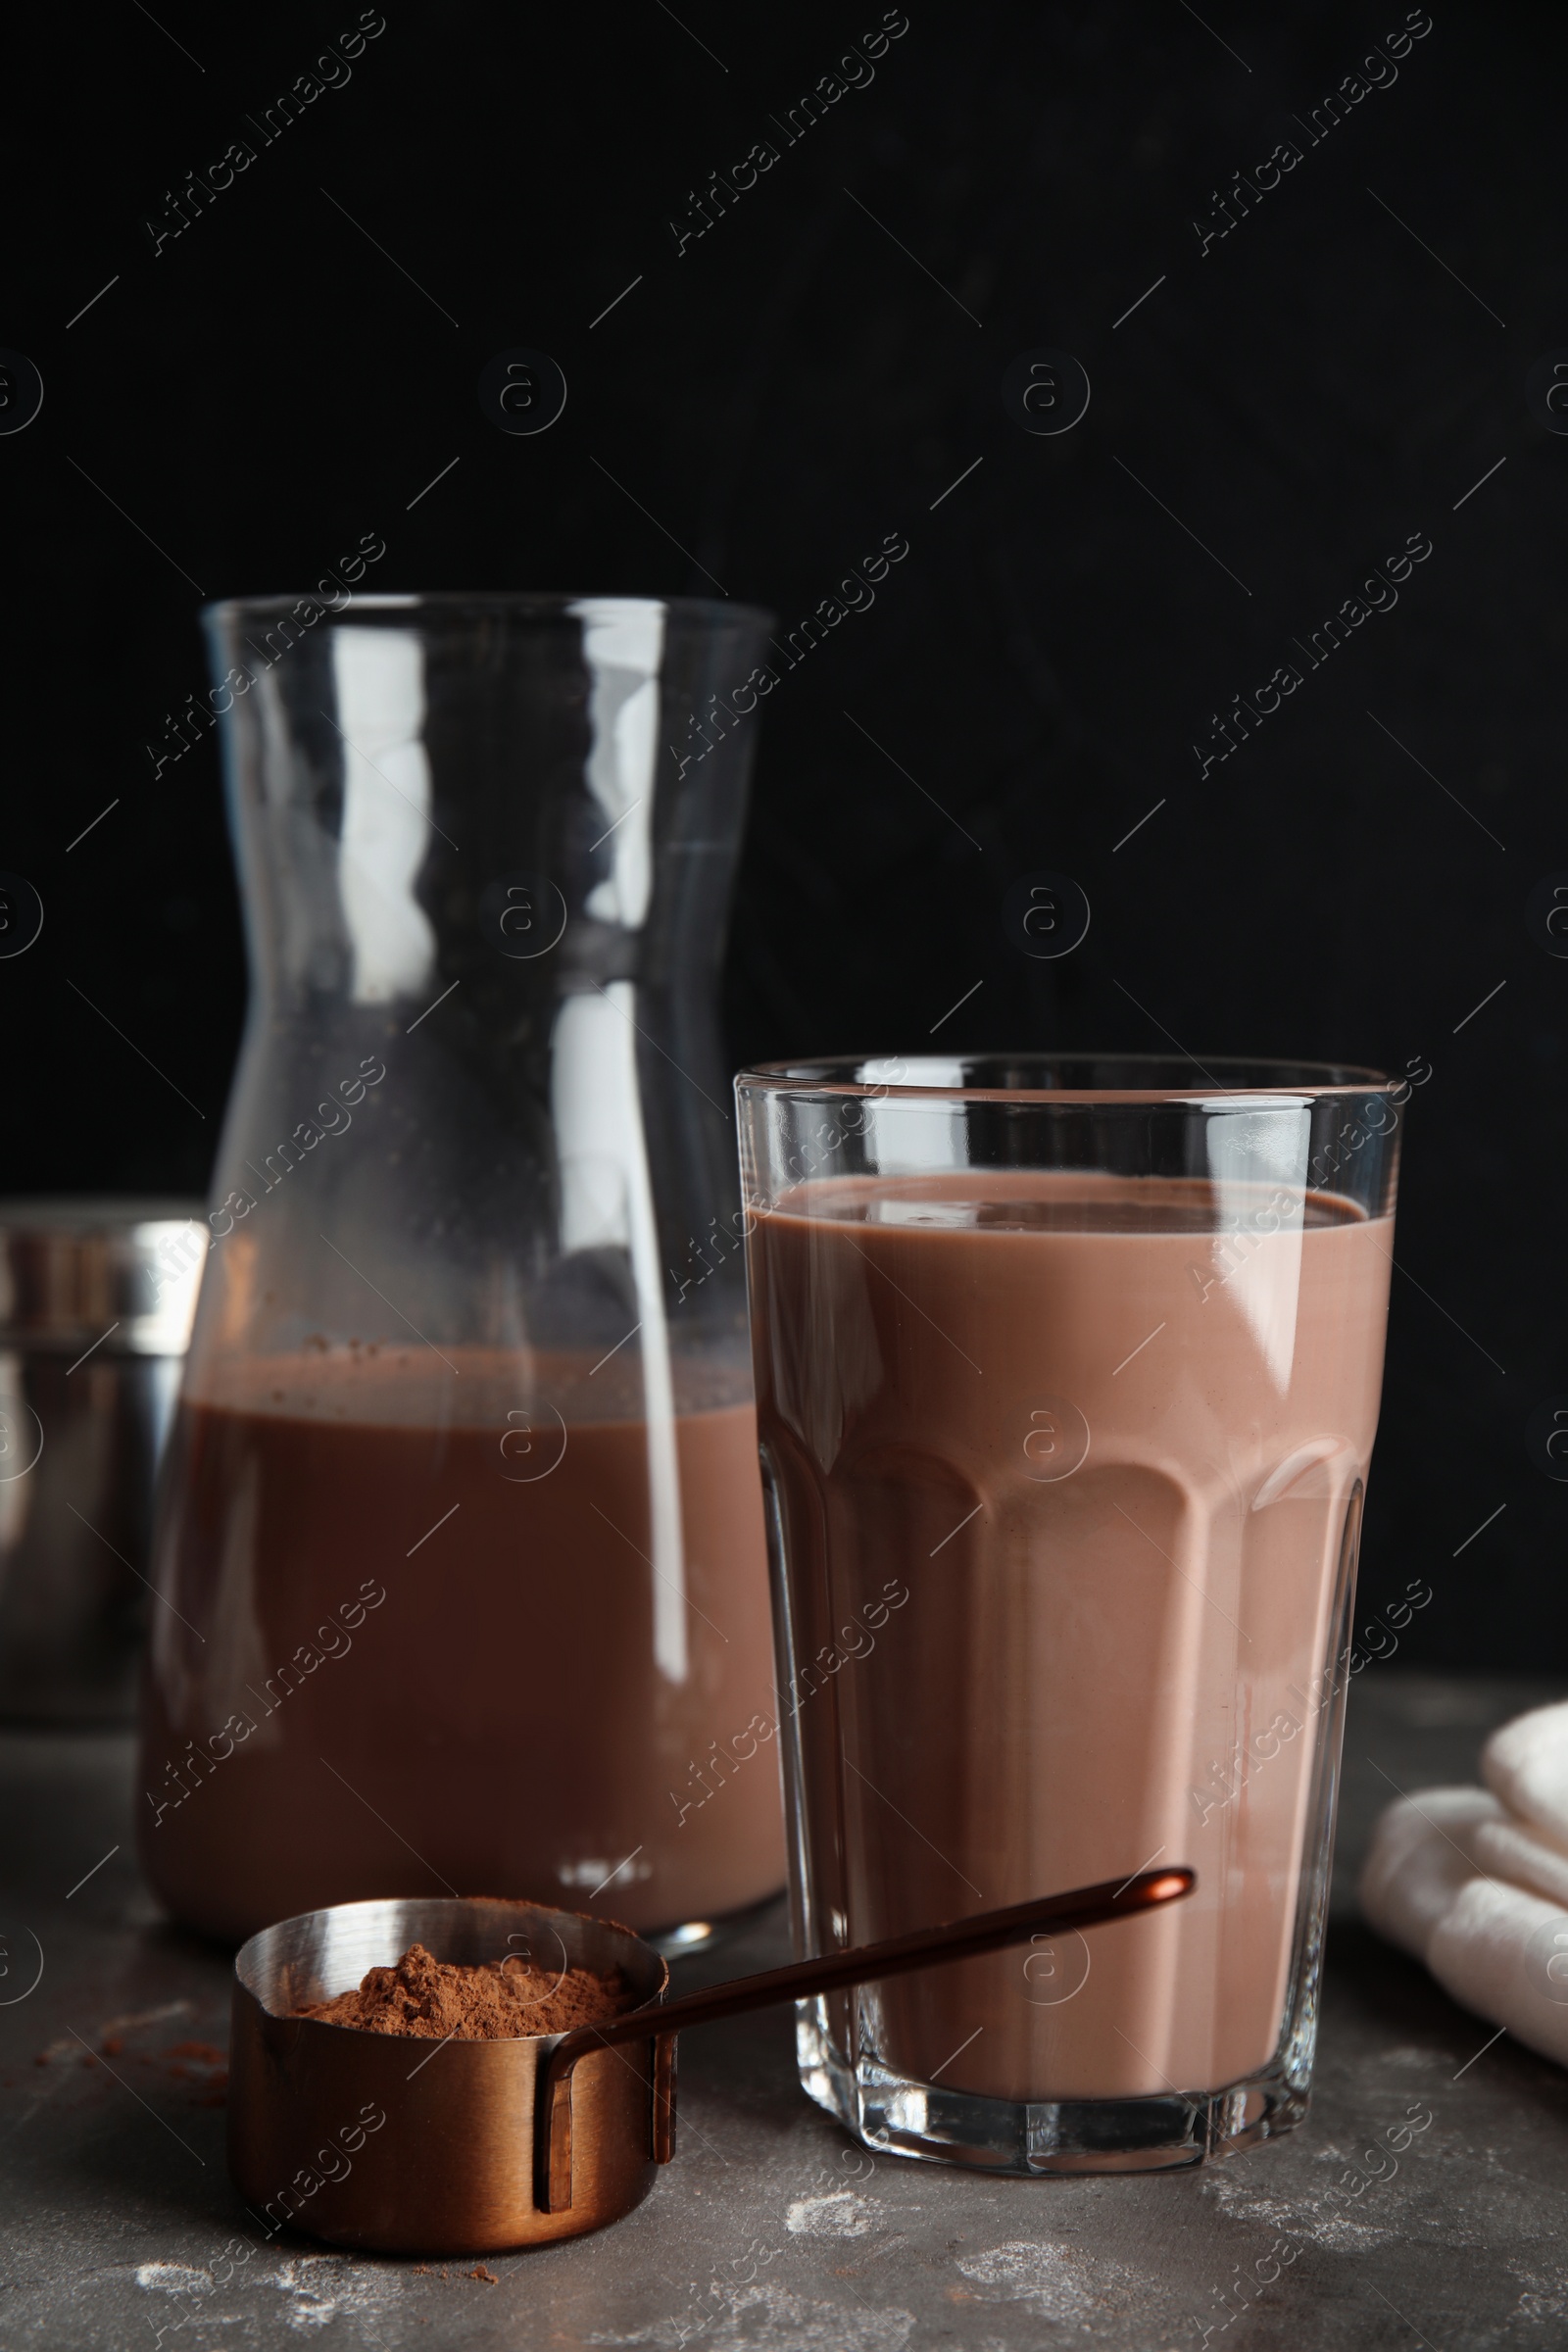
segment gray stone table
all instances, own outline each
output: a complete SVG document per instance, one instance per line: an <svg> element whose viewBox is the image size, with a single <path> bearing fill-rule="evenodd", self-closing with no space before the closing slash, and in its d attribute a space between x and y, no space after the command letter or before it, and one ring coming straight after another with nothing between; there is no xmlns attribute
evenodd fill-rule
<svg viewBox="0 0 1568 2352"><path fill-rule="evenodd" d="M1422 1972L1358 1925L1348 1884L1375 1810L1398 1788L1470 1777L1485 1730L1556 1687L1409 1676L1372 1669L1353 1688L1336 1904L1315 2102L1308 2124L1284 2141L1187 2174L1078 2180L991 2180L858 2152L796 2086L789 2016L778 2011L682 2037L680 2155L634 2216L598 2237L490 2263L496 2282L394 2261L344 2257L300 2238L265 2245L226 2182L220 2092L203 2045L226 2041L227 1960L164 1924L130 1861L130 1742L115 1735L0 1734L0 2154L3 2235L0 2346L180 2352L482 2347L831 2347L843 2352L986 2351L1088 2343L1136 2352L1212 2343L1230 2352L1360 2346L1457 2352L1568 2345L1568 2076L1451 2004ZM1348 2202L1328 2194L1356 2155L1412 2109L1434 2117L1391 2176ZM684 1965L688 1984L769 1964L785 1952L777 1910L717 1956ZM1241 2311L1233 2287L1246 2278L1256 2296Z"/></svg>

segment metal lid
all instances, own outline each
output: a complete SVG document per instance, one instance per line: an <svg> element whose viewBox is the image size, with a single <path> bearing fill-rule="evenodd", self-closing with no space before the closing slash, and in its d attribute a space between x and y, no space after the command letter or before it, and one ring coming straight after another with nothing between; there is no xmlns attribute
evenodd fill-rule
<svg viewBox="0 0 1568 2352"><path fill-rule="evenodd" d="M0 1199L0 1345L53 1349L77 1348L96 1343L103 1353L182 1354L187 1347L208 1241L203 1200L159 1197Z"/></svg>

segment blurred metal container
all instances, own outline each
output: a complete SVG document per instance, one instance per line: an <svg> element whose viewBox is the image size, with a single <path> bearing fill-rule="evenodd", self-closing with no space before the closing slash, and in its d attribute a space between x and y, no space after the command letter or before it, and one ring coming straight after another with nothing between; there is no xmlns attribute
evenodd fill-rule
<svg viewBox="0 0 1568 2352"><path fill-rule="evenodd" d="M149 1603L148 1549L154 1481L175 1399L208 1242L204 1202L184 1200L63 1198L0 1200L0 1720L66 1723L129 1721L134 1716L137 1673Z"/></svg>

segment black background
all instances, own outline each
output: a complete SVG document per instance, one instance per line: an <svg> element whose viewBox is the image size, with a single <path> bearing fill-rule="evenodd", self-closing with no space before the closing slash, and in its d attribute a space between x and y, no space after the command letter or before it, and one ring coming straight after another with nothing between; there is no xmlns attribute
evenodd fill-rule
<svg viewBox="0 0 1568 2352"><path fill-rule="evenodd" d="M774 123L883 12L644 4L557 11L386 1L385 29L273 144L245 126L360 18L357 7L218 11L163 0L158 11L27 12L10 60L2 343L31 357L47 387L37 421L0 444L7 595L2 866L32 881L47 909L38 945L3 964L5 1191L204 1187L244 1008L243 955L211 735L153 777L167 715L206 686L194 616L201 595L304 591L369 532L386 540L375 588L529 587L746 597L796 623L892 531L911 552L767 703L726 982L733 1055L1010 1045L1276 1053L1432 1068L1410 1106L1386 1399L1362 1570L1365 1612L1419 1574L1436 1595L1402 1640L1406 1659L1544 1668L1568 1663L1564 1489L1531 1464L1525 1422L1568 1382L1563 1313L1564 962L1530 938L1526 899L1568 859L1559 700L1568 636L1568 443L1531 418L1525 374L1568 336L1560 182L1565 15L1435 0L1431 32L1316 145L1299 123L1407 14L1404 8L1129 5L910 7L874 75L788 148ZM1094 906L1086 942L1059 963L1025 959L1001 922L1008 884L1037 867L1075 876ZM1024 434L1000 399L1006 364L1037 345L1076 354L1094 388L1083 421L1054 439ZM570 396L548 434L503 436L475 398L484 362L516 344L554 355ZM1398 597L1314 672L1294 648L1415 532L1434 546ZM1211 714L1296 660L1304 684L1261 731L1199 778ZM241 135L257 161L156 254L143 223ZM677 254L692 192L766 137L782 152L753 190ZM1215 192L1291 137L1302 162L1204 253Z"/></svg>

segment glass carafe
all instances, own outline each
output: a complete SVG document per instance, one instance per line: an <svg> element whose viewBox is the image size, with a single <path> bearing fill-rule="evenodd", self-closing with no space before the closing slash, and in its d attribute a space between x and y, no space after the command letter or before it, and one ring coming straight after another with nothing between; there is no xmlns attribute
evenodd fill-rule
<svg viewBox="0 0 1568 2352"><path fill-rule="evenodd" d="M179 1919L224 1936L345 1899L438 1892L533 1897L691 1942L784 1880L775 1750L746 1727L773 1723L771 1650L731 1116L714 998L754 730L736 719L767 616L726 603L481 595L229 602L207 612L251 963L251 1010L216 1168L199 1307L160 1504L142 1749L141 1854L154 1886Z"/></svg>

